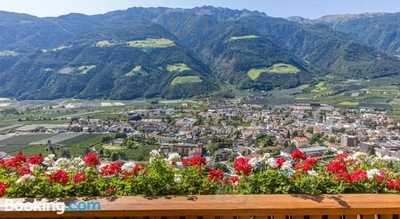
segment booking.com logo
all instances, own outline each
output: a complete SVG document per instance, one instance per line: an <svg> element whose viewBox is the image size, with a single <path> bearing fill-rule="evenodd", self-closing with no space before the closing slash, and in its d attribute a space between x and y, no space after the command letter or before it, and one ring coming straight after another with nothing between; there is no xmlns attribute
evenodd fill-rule
<svg viewBox="0 0 400 219"><path fill-rule="evenodd" d="M38 201L37 200L30 202L19 201L17 200L8 199L0 201L0 210L7 211L24 212L39 211L56 212L59 216L66 212L81 211L93 211L100 210L101 206L100 202L96 201L80 201L60 202Z"/></svg>

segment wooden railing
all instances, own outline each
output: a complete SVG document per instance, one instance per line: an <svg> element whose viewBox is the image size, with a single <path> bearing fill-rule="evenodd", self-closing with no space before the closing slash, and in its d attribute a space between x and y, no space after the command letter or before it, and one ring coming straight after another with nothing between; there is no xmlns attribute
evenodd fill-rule
<svg viewBox="0 0 400 219"><path fill-rule="evenodd" d="M76 212L67 212L59 216L54 212L25 212L13 211L8 212L0 208L0 218L97 218L101 219L109 218L124 219L122 218L145 219L400 219L397 214L400 214L400 195L383 195L353 194L355 195L317 196L295 195L238 195L234 196L228 195L202 196L170 197L151 198L137 197L128 197L111 200L102 199L94 200L99 202L101 206L99 210Z"/></svg>

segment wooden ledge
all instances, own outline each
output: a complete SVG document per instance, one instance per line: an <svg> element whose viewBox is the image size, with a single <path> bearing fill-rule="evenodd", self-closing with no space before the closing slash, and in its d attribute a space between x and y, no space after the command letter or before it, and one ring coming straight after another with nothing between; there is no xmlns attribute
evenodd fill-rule
<svg viewBox="0 0 400 219"><path fill-rule="evenodd" d="M297 195L222 195L200 196L173 196L153 198L137 197L124 197L113 200L105 199L84 199L85 201L94 202L100 202L101 210L78 212L67 212L61 217L66 218L71 216L88 217L100 217L110 216L114 217L123 216L183 216L187 215L198 216L219 216L228 215L241 216L276 215L334 215L359 214L363 215L386 214L400 214L400 195L390 194L348 194L344 195L327 195L319 196ZM6 212L0 208L0 217L4 218L11 215L15 218L20 216L27 217L26 212ZM31 212L28 217L44 218L57 215L53 212ZM24 199L12 199L23 203ZM0 201L4 201L8 199L0 199Z"/></svg>

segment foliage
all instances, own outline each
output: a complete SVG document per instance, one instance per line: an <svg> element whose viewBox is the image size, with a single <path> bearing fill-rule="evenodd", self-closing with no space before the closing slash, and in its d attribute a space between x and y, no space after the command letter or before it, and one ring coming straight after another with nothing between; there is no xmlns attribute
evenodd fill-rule
<svg viewBox="0 0 400 219"><path fill-rule="evenodd" d="M310 195L349 193L393 193L400 192L400 160L388 157L370 157L360 152L350 155L339 152L333 158L323 161L308 157L298 149L291 153L273 158L266 154L261 157L249 159L244 157L237 157L233 165L234 173L228 173L229 169L224 168L220 169L212 163L207 163L205 157L197 156L181 159L178 154L171 154L166 158L157 151L152 151L148 165L144 168L138 163L117 161L109 162L101 161L96 153L92 152L81 158L66 159L62 158L57 159L52 155L45 157L37 155L27 157L21 153L0 161L0 195L12 198L52 198L94 196L117 196L140 195L150 196L171 195L222 194L312 194Z"/></svg>

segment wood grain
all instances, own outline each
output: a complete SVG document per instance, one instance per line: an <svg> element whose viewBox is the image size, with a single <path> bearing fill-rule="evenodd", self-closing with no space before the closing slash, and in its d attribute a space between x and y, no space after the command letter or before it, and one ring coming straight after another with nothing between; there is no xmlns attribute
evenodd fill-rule
<svg viewBox="0 0 400 219"><path fill-rule="evenodd" d="M329 219L340 218L341 215L346 215L346 219L352 219L357 218L356 215L365 215L363 219L371 219L375 215L385 215L385 219L389 218L394 214L400 214L400 196L392 194L373 195L367 194L355 194L353 195L342 195L332 196L328 195L320 196L294 195L224 195L202 196L180 197L162 197L149 199L144 197L123 197L112 201L105 199L91 199L101 202L101 210L96 211L78 212L68 212L59 217L53 212L29 212L29 218L107 218L105 217L118 218L149 217L149 219L159 219L164 217L176 219L180 216L184 216L188 219L196 219L199 215L206 219L214 218L217 216L230 219L238 216L240 219L253 217L257 218L270 216L274 216L275 219L282 219L289 215L293 218L301 218L308 215L310 219L322 218L323 215L328 215ZM27 218L27 212L5 212L0 210L0 218Z"/></svg>

